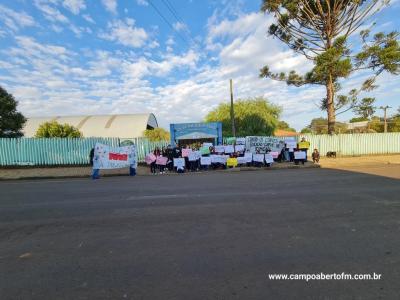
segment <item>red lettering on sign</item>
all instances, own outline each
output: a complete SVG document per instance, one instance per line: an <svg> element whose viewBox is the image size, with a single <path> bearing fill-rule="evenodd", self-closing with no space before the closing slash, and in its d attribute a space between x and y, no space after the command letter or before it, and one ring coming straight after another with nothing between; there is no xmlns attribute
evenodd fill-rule
<svg viewBox="0 0 400 300"><path fill-rule="evenodd" d="M126 154L110 153L109 154L109 160L110 160L127 161L128 159L128 155Z"/></svg>

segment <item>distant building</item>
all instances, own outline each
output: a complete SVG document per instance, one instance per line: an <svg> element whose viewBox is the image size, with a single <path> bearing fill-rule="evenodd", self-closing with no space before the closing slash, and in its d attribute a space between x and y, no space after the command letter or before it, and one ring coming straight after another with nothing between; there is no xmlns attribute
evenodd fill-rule
<svg viewBox="0 0 400 300"><path fill-rule="evenodd" d="M192 144L193 143L199 143L210 142L216 145L222 144L222 122L209 122L207 123L188 123L174 124L170 124L170 128L171 144L183 146Z"/></svg>
<svg viewBox="0 0 400 300"><path fill-rule="evenodd" d="M78 116L66 116L48 117L28 118L28 119L23 130L25 137L34 137L40 125L46 122L55 121L61 124L69 124L81 131L84 137L107 137L130 138L143 137L143 130L157 128L158 124L155 115L151 113L145 114L134 114L112 115L100 115Z"/></svg>
<svg viewBox="0 0 400 300"><path fill-rule="evenodd" d="M279 137L295 137L300 135L301 134L296 132L290 131L288 131L280 129L276 129L274 133L274 136Z"/></svg>

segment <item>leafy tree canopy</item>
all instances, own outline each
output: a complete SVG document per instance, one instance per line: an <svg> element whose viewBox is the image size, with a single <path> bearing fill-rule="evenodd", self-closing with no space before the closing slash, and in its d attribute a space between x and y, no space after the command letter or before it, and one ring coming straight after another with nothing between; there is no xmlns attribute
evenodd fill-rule
<svg viewBox="0 0 400 300"><path fill-rule="evenodd" d="M306 128L302 129L301 133L323 134L328 134L328 120L325 118L313 118L311 122ZM335 129L334 133L347 133L347 125L344 123L338 122L337 121L335 125Z"/></svg>
<svg viewBox="0 0 400 300"><path fill-rule="evenodd" d="M82 133L76 128L68 124L59 124L59 123L55 121L50 121L52 122L46 122L40 125L36 133L35 137L40 138L78 138L82 137Z"/></svg>
<svg viewBox="0 0 400 300"><path fill-rule="evenodd" d="M17 106L18 102L14 98L13 96L0 86L0 137L20 137L24 134L21 131L26 120L24 116L19 112L17 110Z"/></svg>
<svg viewBox="0 0 400 300"><path fill-rule="evenodd" d="M150 129L144 131L144 136L153 142L165 141L169 141L170 139L170 133L164 129L159 127L158 128Z"/></svg>
<svg viewBox="0 0 400 300"><path fill-rule="evenodd" d="M236 132L236 136L246 136L257 135L272 136L278 125L281 109L279 106L272 104L262 97L258 97L244 100L239 100L234 103L234 108ZM230 103L221 103L217 108L207 114L205 118L205 122L222 122L223 131L223 135L227 137L232 136L231 120L230 115Z"/></svg>
<svg viewBox="0 0 400 300"><path fill-rule="evenodd" d="M296 132L296 130L295 129L290 127L288 123L284 121L279 121L278 126L277 124L277 129L279 129L291 132Z"/></svg>

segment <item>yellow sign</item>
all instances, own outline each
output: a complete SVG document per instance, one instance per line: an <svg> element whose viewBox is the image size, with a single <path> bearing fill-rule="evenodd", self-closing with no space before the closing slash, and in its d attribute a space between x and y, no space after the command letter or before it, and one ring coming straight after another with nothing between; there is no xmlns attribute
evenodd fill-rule
<svg viewBox="0 0 400 300"><path fill-rule="evenodd" d="M299 149L309 149L310 145L311 144L307 141L301 141L303 142L299 142Z"/></svg>
<svg viewBox="0 0 400 300"><path fill-rule="evenodd" d="M227 166L230 167L236 167L238 165L238 161L237 158L228 158L227 161Z"/></svg>

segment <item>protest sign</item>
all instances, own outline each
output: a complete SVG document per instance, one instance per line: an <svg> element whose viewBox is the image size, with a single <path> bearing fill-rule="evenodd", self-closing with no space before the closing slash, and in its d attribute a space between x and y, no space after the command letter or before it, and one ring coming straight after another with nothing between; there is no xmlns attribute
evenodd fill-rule
<svg viewBox="0 0 400 300"><path fill-rule="evenodd" d="M278 159L279 153L279 152L272 151L271 153L270 151L271 156L276 159L277 157Z"/></svg>
<svg viewBox="0 0 400 300"><path fill-rule="evenodd" d="M306 153L303 151L295 151L294 154L294 158L297 160L305 160L306 158Z"/></svg>
<svg viewBox="0 0 400 300"><path fill-rule="evenodd" d="M199 159L200 159L201 155L200 151L193 151L189 153L188 160L191 161L195 161Z"/></svg>
<svg viewBox="0 0 400 300"><path fill-rule="evenodd" d="M210 155L212 163L218 163L225 164L227 160L227 157L223 155Z"/></svg>
<svg viewBox="0 0 400 300"><path fill-rule="evenodd" d="M213 146L213 143L203 143L202 146L204 147L208 147L208 148Z"/></svg>
<svg viewBox="0 0 400 300"><path fill-rule="evenodd" d="M158 156L156 160L156 164L159 165L165 166L167 163L168 159L167 157L159 156Z"/></svg>
<svg viewBox="0 0 400 300"><path fill-rule="evenodd" d="M183 158L174 158L173 161L174 168L175 167L178 169L184 168L185 166L185 159Z"/></svg>
<svg viewBox="0 0 400 300"><path fill-rule="evenodd" d="M200 163L202 164L200 165L211 165L212 161L211 162L211 157L201 157Z"/></svg>
<svg viewBox="0 0 400 300"><path fill-rule="evenodd" d="M245 157L237 157L237 161L239 165L245 164L248 163L248 159Z"/></svg>
<svg viewBox="0 0 400 300"><path fill-rule="evenodd" d="M253 154L250 152L245 152L244 155L245 158L247 163L251 163L253 159Z"/></svg>
<svg viewBox="0 0 400 300"><path fill-rule="evenodd" d="M295 141L286 141L286 148L292 149L297 148L297 142Z"/></svg>
<svg viewBox="0 0 400 300"><path fill-rule="evenodd" d="M152 153L150 153L146 155L145 160L146 164L150 165L152 163L157 160L156 156Z"/></svg>
<svg viewBox="0 0 400 300"><path fill-rule="evenodd" d="M262 162L263 164L264 160L264 154L253 154L253 161L256 162Z"/></svg>
<svg viewBox="0 0 400 300"><path fill-rule="evenodd" d="M136 146L132 145L123 147L111 147L107 145L96 143L94 152L93 165L93 169L110 169L123 168L133 166L135 169L137 166L137 157Z"/></svg>
<svg viewBox="0 0 400 300"><path fill-rule="evenodd" d="M224 148L224 152L228 154L232 153L236 150L234 150L234 146L232 145L225 145Z"/></svg>
<svg viewBox="0 0 400 300"><path fill-rule="evenodd" d="M272 154L271 153L267 153L266 155L265 153L265 162L271 164L269 163L273 163L274 162L274 158Z"/></svg>
<svg viewBox="0 0 400 300"><path fill-rule="evenodd" d="M210 151L209 146L204 146L200 148L200 151L202 155L206 155L210 154Z"/></svg>
<svg viewBox="0 0 400 300"><path fill-rule="evenodd" d="M235 151L238 152L244 152L245 148L245 145L235 145Z"/></svg>
<svg viewBox="0 0 400 300"><path fill-rule="evenodd" d="M188 157L189 155L192 151L193 150L189 148L186 148L182 149L182 157Z"/></svg>
<svg viewBox="0 0 400 300"><path fill-rule="evenodd" d="M227 161L227 166L230 167L236 167L238 165L238 161L237 158L228 158Z"/></svg>
<svg viewBox="0 0 400 300"><path fill-rule="evenodd" d="M214 147L214 151L217 153L224 153L225 149L225 147L220 145L221 146L216 146Z"/></svg>
<svg viewBox="0 0 400 300"><path fill-rule="evenodd" d="M236 145L245 145L246 143L246 138L236 138Z"/></svg>
<svg viewBox="0 0 400 300"><path fill-rule="evenodd" d="M280 138L273 137L259 136L248 136L250 137L246 137L246 149L251 152L254 153L261 153L263 154L269 151L278 152L280 153L283 148L284 148L285 144L284 140Z"/></svg>

